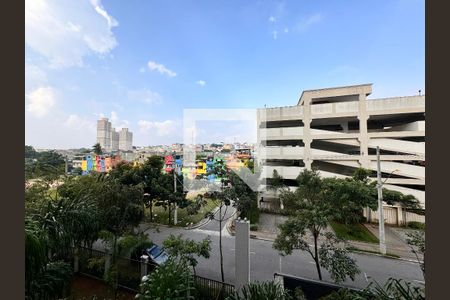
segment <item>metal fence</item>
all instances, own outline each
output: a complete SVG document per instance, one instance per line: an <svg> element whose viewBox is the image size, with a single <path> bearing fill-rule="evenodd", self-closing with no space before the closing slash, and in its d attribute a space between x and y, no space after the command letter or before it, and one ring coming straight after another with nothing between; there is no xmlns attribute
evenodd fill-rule
<svg viewBox="0 0 450 300"><path fill-rule="evenodd" d="M196 292L196 299L203 300L224 300L229 296L234 293L234 286L229 284L214 280L195 275L194 278L194 284Z"/></svg>
<svg viewBox="0 0 450 300"><path fill-rule="evenodd" d="M83 274L91 276L102 280L104 278L106 259L107 261L107 254L105 252L83 247L79 247L77 255L78 257L78 271Z"/></svg>
<svg viewBox="0 0 450 300"><path fill-rule="evenodd" d="M150 275L158 266L151 262L145 263L141 261L124 257L117 257L117 269L118 283L119 287L138 293L142 275ZM102 251L81 247L77 249L78 265L78 272L85 275L104 281L107 277L105 270L111 266L111 255ZM204 300L223 300L234 292L234 286L226 283L194 275L195 299Z"/></svg>

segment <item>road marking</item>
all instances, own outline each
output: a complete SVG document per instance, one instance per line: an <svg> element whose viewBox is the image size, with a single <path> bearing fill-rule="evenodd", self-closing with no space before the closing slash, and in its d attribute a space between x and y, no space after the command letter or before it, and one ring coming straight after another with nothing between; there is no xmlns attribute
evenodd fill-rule
<svg viewBox="0 0 450 300"><path fill-rule="evenodd" d="M370 278L370 276L366 276L368 275L364 272L364 275L367 282L369 282L368 278Z"/></svg>
<svg viewBox="0 0 450 300"><path fill-rule="evenodd" d="M257 254L255 252L251 251L248 253L253 254ZM234 248L230 248L230 251L235 251L235 249Z"/></svg>

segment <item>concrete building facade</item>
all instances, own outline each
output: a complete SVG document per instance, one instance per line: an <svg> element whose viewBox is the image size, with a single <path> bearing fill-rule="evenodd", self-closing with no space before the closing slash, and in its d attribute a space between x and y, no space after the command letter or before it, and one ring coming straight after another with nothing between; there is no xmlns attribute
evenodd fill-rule
<svg viewBox="0 0 450 300"><path fill-rule="evenodd" d="M97 141L104 150L108 152L121 150L124 151L128 151L132 150L132 132L129 131L128 128L123 128L118 132L112 127L111 122L108 121L108 118L102 118L97 121Z"/></svg>
<svg viewBox="0 0 450 300"><path fill-rule="evenodd" d="M132 149L132 132L129 131L128 128L122 128L120 132L119 130L119 150L127 151L131 151Z"/></svg>
<svg viewBox="0 0 450 300"><path fill-rule="evenodd" d="M102 118L97 121L97 143L99 143L102 149L106 149L104 150L109 151L111 150L111 132L112 134L111 122L108 121L108 118Z"/></svg>
<svg viewBox="0 0 450 300"><path fill-rule="evenodd" d="M114 151L118 151L119 149L119 133L114 129L116 128L112 128L111 135L111 150Z"/></svg>
<svg viewBox="0 0 450 300"><path fill-rule="evenodd" d="M372 93L372 84L357 85L304 91L296 106L258 109L257 163L261 168L265 184L269 184L274 170L284 177L286 184L295 190L295 179L303 169L317 169L322 177L350 177L356 168L361 167L374 171L371 176L376 180L376 146L380 148L382 180L386 180L385 188L414 195L425 208L425 96L421 95L375 99L366 99ZM275 196L268 192L264 192L265 200Z"/></svg>

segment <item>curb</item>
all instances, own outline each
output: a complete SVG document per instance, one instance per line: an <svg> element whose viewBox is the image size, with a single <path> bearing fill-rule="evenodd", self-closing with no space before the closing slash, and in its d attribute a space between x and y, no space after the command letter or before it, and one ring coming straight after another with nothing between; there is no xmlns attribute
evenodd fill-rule
<svg viewBox="0 0 450 300"><path fill-rule="evenodd" d="M417 260L399 257L394 257L392 256L379 254L356 250L347 250L353 253L363 254L368 255L376 256L391 259L398 260L415 263L418 264ZM252 239L265 241L270 242L274 242L274 240L269 238L259 237L255 235L250 234L250 238ZM230 232L231 235L235 235L234 232Z"/></svg>
<svg viewBox="0 0 450 300"><path fill-rule="evenodd" d="M207 223L211 222L211 219L207 218L206 217L206 221L202 222L203 220L198 223L193 225L194 226L188 226L182 227L180 228L184 228L186 230L191 230L196 229L203 226L209 224ZM212 211L213 215L214 215L219 211L219 207L217 207Z"/></svg>
<svg viewBox="0 0 450 300"><path fill-rule="evenodd" d="M390 259L405 261L414 263L418 264L417 260L415 260L399 257L394 257L392 256L379 254L356 250L350 250L346 249L350 252L360 254L368 255L377 256Z"/></svg>

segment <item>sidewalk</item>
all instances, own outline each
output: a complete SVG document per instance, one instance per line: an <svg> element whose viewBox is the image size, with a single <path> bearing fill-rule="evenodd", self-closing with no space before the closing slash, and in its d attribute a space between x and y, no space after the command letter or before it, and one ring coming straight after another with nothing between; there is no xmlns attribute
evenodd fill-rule
<svg viewBox="0 0 450 300"><path fill-rule="evenodd" d="M410 229L385 226L385 231L387 254L391 254L399 257L403 259L417 261L416 257L409 246L406 241L406 232L410 231ZM270 241L274 241L278 232L277 225L283 223L288 217L278 215L261 213L257 231L251 231L250 234L252 238ZM379 244L369 243L354 241L347 241L348 245L363 251L378 252L379 254ZM366 228L378 238L379 238L378 224L364 224ZM326 230L332 230L330 227Z"/></svg>

